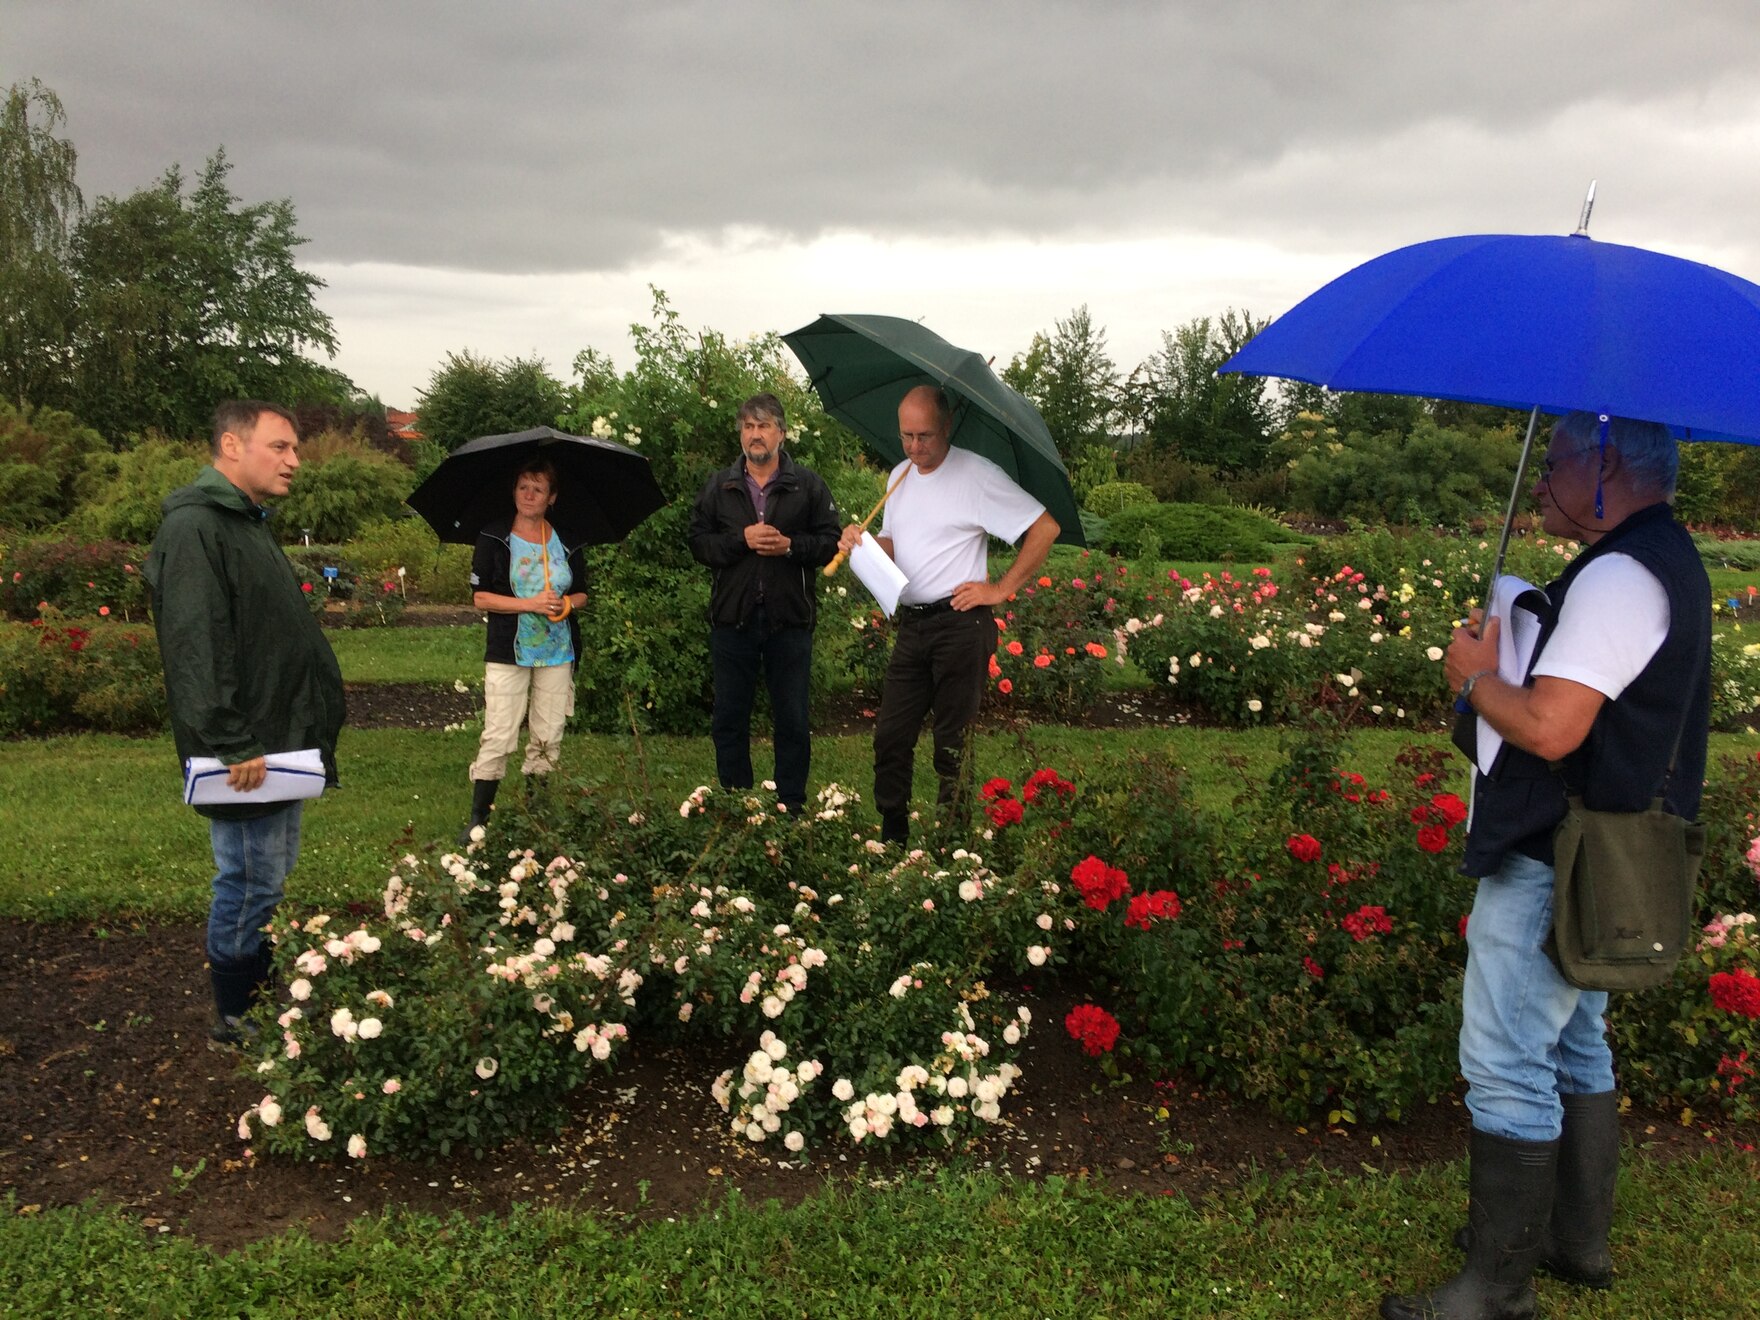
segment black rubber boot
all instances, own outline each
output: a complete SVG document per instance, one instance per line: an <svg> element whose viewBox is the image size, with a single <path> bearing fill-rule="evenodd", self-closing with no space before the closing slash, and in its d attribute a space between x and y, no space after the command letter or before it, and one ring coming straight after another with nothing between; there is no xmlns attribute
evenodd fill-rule
<svg viewBox="0 0 1760 1320"><path fill-rule="evenodd" d="M909 831L909 817L907 812L883 812L879 841L883 844L895 843L902 846L908 841Z"/></svg>
<svg viewBox="0 0 1760 1320"><path fill-rule="evenodd" d="M456 841L460 847L470 844L472 830L481 825L486 826L501 780L473 780L473 798L470 819Z"/></svg>
<svg viewBox="0 0 1760 1320"><path fill-rule="evenodd" d="M1585 1287L1602 1290L1611 1287L1613 1271L1609 1244L1620 1149L1617 1093L1610 1091L1592 1095L1563 1095L1564 1113L1549 1237L1539 1268L1557 1279Z"/></svg>
<svg viewBox="0 0 1760 1320"><path fill-rule="evenodd" d="M1612 1287L1613 1271L1609 1245L1620 1147L1617 1092L1609 1091L1592 1095L1562 1095L1564 1110L1551 1221L1539 1269L1552 1277L1577 1286L1600 1290ZM1453 1241L1463 1251L1469 1247L1471 1232L1465 1225L1456 1232Z"/></svg>
<svg viewBox="0 0 1760 1320"><path fill-rule="evenodd" d="M215 1020L210 1030L210 1038L217 1045L235 1048L243 1044L256 1033L244 1019L254 1001L258 986L259 966L257 957L235 964L210 961L210 977L215 1006Z"/></svg>
<svg viewBox="0 0 1760 1320"><path fill-rule="evenodd" d="M1463 1270L1429 1295L1384 1296L1379 1310L1385 1320L1532 1320L1536 1302L1530 1279L1542 1253L1551 1216L1560 1142L1523 1142L1476 1131L1471 1133L1469 1218L1471 1242Z"/></svg>

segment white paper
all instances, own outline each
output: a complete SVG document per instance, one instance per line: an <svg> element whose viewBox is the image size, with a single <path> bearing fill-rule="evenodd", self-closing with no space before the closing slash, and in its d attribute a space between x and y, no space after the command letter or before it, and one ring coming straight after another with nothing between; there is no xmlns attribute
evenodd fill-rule
<svg viewBox="0 0 1760 1320"><path fill-rule="evenodd" d="M1526 591L1542 595L1532 584L1508 574L1499 577L1493 585L1485 614L1486 619L1500 619L1498 678L1518 687L1524 684L1532 661L1542 621L1533 609L1515 603ZM1505 740L1482 715L1477 722L1477 752L1479 769L1488 774Z"/></svg>
<svg viewBox="0 0 1760 1320"><path fill-rule="evenodd" d="M893 560L880 546L872 534L864 530L860 542L850 554L849 561L851 569L872 594L888 617L895 613L901 592L908 583L908 579Z"/></svg>
<svg viewBox="0 0 1760 1320"><path fill-rule="evenodd" d="M240 792L228 785L229 767L212 757L191 757L186 764L184 800L187 805L239 805L252 803L288 801L318 797L325 789L325 774L320 749L314 748L266 755L265 759L267 771L264 782L256 789Z"/></svg>

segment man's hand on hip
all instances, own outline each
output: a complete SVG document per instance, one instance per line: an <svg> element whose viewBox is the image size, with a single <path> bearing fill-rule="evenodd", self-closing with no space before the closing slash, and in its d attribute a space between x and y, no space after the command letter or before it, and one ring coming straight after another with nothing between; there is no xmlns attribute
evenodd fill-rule
<svg viewBox="0 0 1760 1320"><path fill-rule="evenodd" d="M950 597L954 609L962 611L997 605L1004 600L1005 594L1000 585L984 581L970 581L957 586Z"/></svg>

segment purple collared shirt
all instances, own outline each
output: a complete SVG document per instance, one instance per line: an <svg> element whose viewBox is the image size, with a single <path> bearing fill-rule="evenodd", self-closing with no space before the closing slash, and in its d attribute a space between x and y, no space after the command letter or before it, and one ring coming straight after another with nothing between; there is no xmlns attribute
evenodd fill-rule
<svg viewBox="0 0 1760 1320"><path fill-rule="evenodd" d="M767 487L759 483L752 474L748 466L741 466L747 488L751 498L757 518L761 523L765 518L766 496ZM771 476L772 483L776 475L774 471Z"/></svg>

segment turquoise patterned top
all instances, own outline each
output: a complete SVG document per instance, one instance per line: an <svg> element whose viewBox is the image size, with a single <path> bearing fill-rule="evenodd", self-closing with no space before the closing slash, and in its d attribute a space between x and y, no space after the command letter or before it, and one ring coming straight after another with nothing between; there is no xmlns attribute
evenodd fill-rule
<svg viewBox="0 0 1760 1320"><path fill-rule="evenodd" d="M567 620L552 621L542 614L528 612L519 614L515 640L515 662L522 667L547 667L571 663L575 659ZM545 588L544 547L515 535L510 535L510 580L514 595L524 597L539 595ZM567 553L558 536L552 530L548 545L550 588L565 595L572 589L572 575L567 562Z"/></svg>

